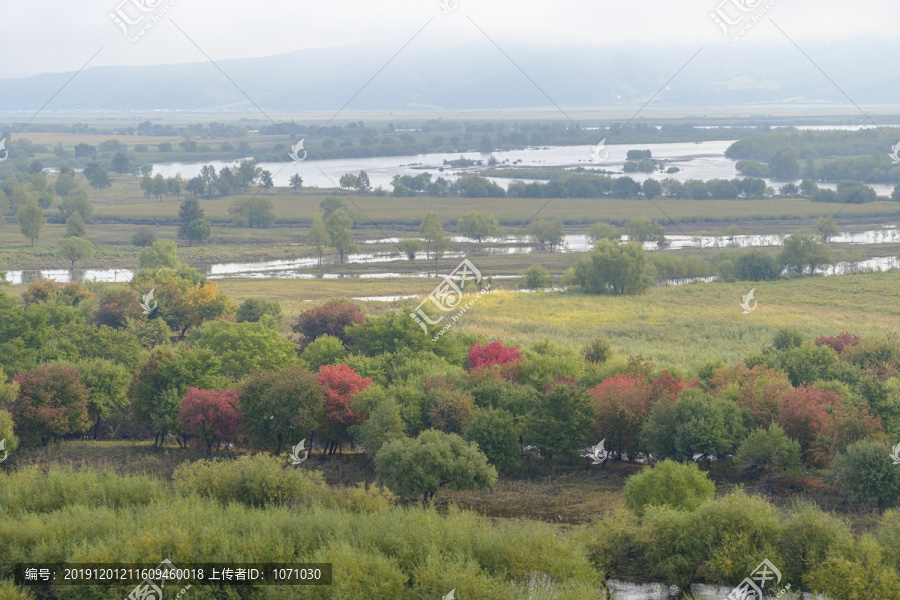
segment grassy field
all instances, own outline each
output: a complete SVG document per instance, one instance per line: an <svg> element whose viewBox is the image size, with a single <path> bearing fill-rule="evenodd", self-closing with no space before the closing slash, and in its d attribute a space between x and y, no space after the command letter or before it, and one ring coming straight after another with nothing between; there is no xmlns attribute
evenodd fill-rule
<svg viewBox="0 0 900 600"><path fill-rule="evenodd" d="M727 224L766 220L804 220L833 215L841 206L825 203L814 203L806 199L777 199L724 201L682 200L659 198L652 200L541 198L438 198L429 197L401 198L389 196L346 194L340 191L306 190L296 194L284 188L262 194L272 200L279 224L308 223L319 210L319 203L328 193L344 198L359 225L375 223L381 225L418 225L428 212L435 212L451 227L465 213L478 210L493 213L502 224L509 227L524 225L534 218L558 218L571 225L587 224L602 220L621 224L637 216L647 216L662 222ZM175 222L180 201L170 197L158 203L155 198L147 199L139 190L137 178L121 177L114 187L90 194L96 208L94 219L155 222ZM876 202L842 207L841 218L892 218L900 216L900 204L892 202ZM251 196L230 196L201 201L207 216L211 221L224 222L230 220L228 209L235 200L246 200Z"/></svg>

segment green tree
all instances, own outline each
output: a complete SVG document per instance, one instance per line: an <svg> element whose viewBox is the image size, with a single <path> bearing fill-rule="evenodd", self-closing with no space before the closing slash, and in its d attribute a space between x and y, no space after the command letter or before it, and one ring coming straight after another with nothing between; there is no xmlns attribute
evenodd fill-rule
<svg viewBox="0 0 900 600"><path fill-rule="evenodd" d="M450 239L443 230L443 225L442 221L438 215L434 213L428 213L423 220L418 230L424 241L424 245L428 258L434 258L436 268L439 258L450 248Z"/></svg>
<svg viewBox="0 0 900 600"><path fill-rule="evenodd" d="M780 180L791 180L796 179L799 174L799 165L795 154L792 148L788 147L783 147L774 154L769 162L769 172L771 177Z"/></svg>
<svg viewBox="0 0 900 600"><path fill-rule="evenodd" d="M352 189L356 188L359 184L359 180L358 176L351 173L346 173L341 176L339 180L339 184L342 189Z"/></svg>
<svg viewBox="0 0 900 600"><path fill-rule="evenodd" d="M269 449L274 454L279 454L285 444L294 445L305 439L309 439L310 434L321 426L324 415L325 398L323 390L316 380L316 376L301 365L287 365L281 372L265 371L254 373L245 380L240 390L239 409L244 414L246 435L251 444L257 447Z"/></svg>
<svg viewBox="0 0 900 600"><path fill-rule="evenodd" d="M462 236L468 238L473 239L480 243L486 238L495 238L501 236L501 231L497 219L492 214L475 211L463 215L458 221L457 226L457 233Z"/></svg>
<svg viewBox="0 0 900 600"><path fill-rule="evenodd" d="M34 245L34 240L39 237L42 228L46 221L43 216L43 212L35 200L29 200L26 204L19 208L16 215L20 230L25 238L30 238L32 247Z"/></svg>
<svg viewBox="0 0 900 600"><path fill-rule="evenodd" d="M849 446L843 454L838 455L833 462L831 474L840 489L842 495L850 502L857 503L877 502L879 510L895 506L900 500L900 470L893 463L891 458L892 450L888 444L872 440L862 440Z"/></svg>
<svg viewBox="0 0 900 600"><path fill-rule="evenodd" d="M271 171L266 170L262 170L259 177L260 185L264 190L268 190L275 186L274 185Z"/></svg>
<svg viewBox="0 0 900 600"><path fill-rule="evenodd" d="M641 190L648 199L652 199L661 196L663 192L662 185L657 181L653 179L646 179L641 186Z"/></svg>
<svg viewBox="0 0 900 600"><path fill-rule="evenodd" d="M131 241L132 245L139 247L144 247L151 246L157 239L157 234L149 227L143 226L138 228L132 236Z"/></svg>
<svg viewBox="0 0 900 600"><path fill-rule="evenodd" d="M817 268L824 265L831 265L834 261L831 249L823 243L819 235L807 230L799 230L785 238L783 250L779 256L779 261L782 266L787 268L790 273L797 275L814 274Z"/></svg>
<svg viewBox="0 0 900 600"><path fill-rule="evenodd" d="M760 281L775 280L781 277L781 267L773 257L759 250L751 250L740 255L734 260L733 267L734 277L739 280L752 281Z"/></svg>
<svg viewBox="0 0 900 600"><path fill-rule="evenodd" d="M249 322L260 322L267 316L273 319L275 327L280 330L281 325L283 321L283 314L280 302L276 300L267 300L260 298L248 298L240 303L236 315L236 323Z"/></svg>
<svg viewBox="0 0 900 600"><path fill-rule="evenodd" d="M765 476L769 494L773 493L772 475L775 470L785 473L793 473L799 469L801 462L800 447L799 443L787 437L781 427L775 424L771 424L768 429L758 429L750 434L741 444L735 456L737 460L743 468L759 470L760 474Z"/></svg>
<svg viewBox="0 0 900 600"><path fill-rule="evenodd" d="M649 418L641 430L641 444L645 449L660 458L671 458L684 462L694 460L695 455L701 458L715 457L721 459L733 454L746 435L745 416L734 402L726 399L713 397L699 390L689 388L684 391L681 398L674 403L657 402L651 410Z"/></svg>
<svg viewBox="0 0 900 600"><path fill-rule="evenodd" d="M354 239L352 229L354 222L345 209L341 208L331 213L325 221L328 237L332 246L339 253L341 265L343 264L345 255L348 255L359 250L358 242Z"/></svg>
<svg viewBox="0 0 900 600"><path fill-rule="evenodd" d="M321 215L316 214L313 219L306 241L307 245L315 248L318 258L319 265L321 263L325 248L331 244L329 233L325 223Z"/></svg>
<svg viewBox="0 0 900 600"><path fill-rule="evenodd" d="M295 345L281 336L280 332L260 322L231 323L223 320L213 320L205 323L192 331L188 339L193 347L210 350L217 357L221 365L221 373L239 381L253 371L264 370L278 370L288 364L296 361Z"/></svg>
<svg viewBox="0 0 900 600"><path fill-rule="evenodd" d="M211 236L211 226L209 221L200 217L180 227L179 228L179 236L188 240L191 247L195 241L199 244L208 240Z"/></svg>
<svg viewBox="0 0 900 600"><path fill-rule="evenodd" d="M329 216L337 210L342 209L349 212L345 202L340 198L333 196L329 196L320 201L320 208L322 211L323 219L327 220Z"/></svg>
<svg viewBox="0 0 900 600"><path fill-rule="evenodd" d="M532 411L526 417L526 439L540 450L541 454L548 462L556 456L564 457L571 461L578 456L580 451L585 446L584 441L594 421L594 412L587 394L576 385L564 383L554 383L547 386L546 390L539 396Z"/></svg>
<svg viewBox="0 0 900 600"><path fill-rule="evenodd" d="M309 367L313 371L318 371L321 366L335 364L339 361L343 361L347 355L347 350L341 340L328 334L318 337L305 348L300 357Z"/></svg>
<svg viewBox="0 0 900 600"><path fill-rule="evenodd" d="M415 238L405 238L398 241L398 248L402 253L406 255L409 260L415 260L417 254L422 248L422 244L420 240Z"/></svg>
<svg viewBox="0 0 900 600"><path fill-rule="evenodd" d="M548 246L551 253L554 247L559 245L564 241L565 230L562 221L557 218L552 220L539 220L532 223L528 226L527 231L534 242L543 246Z"/></svg>
<svg viewBox="0 0 900 600"><path fill-rule="evenodd" d="M625 231L630 241L636 241L641 243L650 242L654 242L661 244L665 242L665 231L662 225L646 217L638 217L629 221L625 226Z"/></svg>
<svg viewBox="0 0 900 600"><path fill-rule="evenodd" d="M83 383L89 390L87 406L88 414L94 425L93 438L97 439L101 420L109 417L129 404L127 392L133 374L123 365L107 359L95 358L78 360L74 364L75 368L81 373Z"/></svg>
<svg viewBox="0 0 900 600"><path fill-rule="evenodd" d="M150 270L162 268L177 269L180 263L177 254L177 245L173 242L169 240L157 240L149 247L144 248L139 255L139 261L141 268Z"/></svg>
<svg viewBox="0 0 900 600"><path fill-rule="evenodd" d="M462 430L462 436L467 441L476 443L491 464L498 468L510 464L516 463L519 458L519 450L518 441L521 429L510 412L504 409L488 408L479 408L474 413L471 418L464 426Z"/></svg>
<svg viewBox="0 0 900 600"><path fill-rule="evenodd" d="M359 426L356 437L368 455L374 458L385 444L393 441L402 439L406 437L406 427L401 415L400 406L393 397L388 396L380 401L369 412L368 416L363 424Z"/></svg>
<svg viewBox="0 0 900 600"><path fill-rule="evenodd" d="M65 237L86 237L87 233L86 230L86 226L80 214L75 213L66 220L66 230Z"/></svg>
<svg viewBox="0 0 900 600"><path fill-rule="evenodd" d="M622 234L618 228L606 222L598 222L591 226L588 231L588 238L593 244L602 239L609 239L617 242L620 241Z"/></svg>
<svg viewBox="0 0 900 600"><path fill-rule="evenodd" d="M639 242L620 243L602 238L591 253L576 260L575 265L564 274L563 283L579 285L586 293L622 295L627 294L640 294L649 289L653 282L650 272L651 268L646 252Z"/></svg>
<svg viewBox="0 0 900 600"><path fill-rule="evenodd" d="M89 219L93 213L93 208L86 193L82 189L61 201L58 206L60 214L63 219L67 219L75 214L79 214L84 219Z"/></svg>
<svg viewBox="0 0 900 600"><path fill-rule="evenodd" d="M538 290L551 287L553 283L552 277L546 269L540 265L531 265L526 271L522 273L522 287L526 289Z"/></svg>
<svg viewBox="0 0 900 600"><path fill-rule="evenodd" d="M840 230L834 221L833 217L824 217L817 220L814 227L816 232L822 237L823 242L828 243L833 238L841 234Z"/></svg>
<svg viewBox="0 0 900 600"><path fill-rule="evenodd" d="M270 198L254 197L249 199L238 198L233 201L229 209L229 213L237 225L261 228L274 224L276 220L276 216L274 212L274 204Z"/></svg>
<svg viewBox="0 0 900 600"><path fill-rule="evenodd" d="M297 191L301 189L303 184L303 178L299 174L295 174L290 177L289 182L289 186L292 190Z"/></svg>
<svg viewBox="0 0 900 600"><path fill-rule="evenodd" d="M68 259L71 263L70 269L74 269L74 264L79 260L90 258L94 256L94 246L90 241L76 237L65 237L58 244L57 252L58 256Z"/></svg>
<svg viewBox="0 0 900 600"><path fill-rule="evenodd" d="M179 211L179 221L183 224L187 224L194 220L204 218L205 214L198 199L194 197L189 197L180 204Z"/></svg>
<svg viewBox="0 0 900 600"><path fill-rule="evenodd" d="M435 493L446 487L453 490L480 489L493 486L497 480L497 470L490 465L484 454L479 451L477 445L466 441L456 434L449 434L434 430L425 430L415 439L406 438L392 441L383 445L375 458L376 474L396 495L408 497L422 495L423 507L427 507L433 500Z"/></svg>
<svg viewBox="0 0 900 600"><path fill-rule="evenodd" d="M715 494L715 486L695 463L683 464L667 459L659 462L651 468L646 468L638 473L627 478L625 483L624 496L626 506L641 517L648 506L662 506L685 511L693 511L705 501L713 498Z"/></svg>

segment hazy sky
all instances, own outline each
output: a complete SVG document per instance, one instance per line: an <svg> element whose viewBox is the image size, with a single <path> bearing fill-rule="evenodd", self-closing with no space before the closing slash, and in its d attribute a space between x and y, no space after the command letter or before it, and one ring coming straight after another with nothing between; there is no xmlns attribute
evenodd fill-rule
<svg viewBox="0 0 900 600"><path fill-rule="evenodd" d="M336 1L230 0L124 0L81 0L77 2L22 0L0 0L0 53L0 78L76 70L102 48L90 65L141 65L205 61L199 48L214 59L266 56L295 50L378 41L398 49L433 18L407 51L421 44L441 44L447 48L447 60L452 60L453 47L482 37L468 17L499 45L521 42L540 44L680 44L709 47L731 43L709 16L723 0L443 0L456 9L443 14L440 0L340 0ZM799 44L865 38L876 44L896 37L895 25L900 19L900 1L876 0L853 4L836 0L726 0L725 10L739 15L731 2L759 8L774 2L765 17L737 43L746 44L751 61L753 45L784 38L767 19L771 17ZM132 42L110 17L117 8L134 20L144 14L144 23L168 4L174 4L163 19L146 32L138 42ZM143 14L133 3L154 8Z"/></svg>

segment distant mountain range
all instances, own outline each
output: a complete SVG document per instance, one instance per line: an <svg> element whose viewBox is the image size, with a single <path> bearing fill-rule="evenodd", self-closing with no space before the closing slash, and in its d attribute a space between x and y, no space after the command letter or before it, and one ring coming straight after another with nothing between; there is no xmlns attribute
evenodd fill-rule
<svg viewBox="0 0 900 600"><path fill-rule="evenodd" d="M493 46L462 47L452 50L407 48L385 66L397 48L358 46L302 51L262 58L223 60L218 63L227 77L210 61L145 67L95 67L80 72L47 107L47 111L249 110L256 104L263 109L300 112L339 109L350 100L350 110L407 110L419 107L442 110L516 109L552 106L598 108L620 105L639 105L654 97L653 104L679 106L718 106L789 103L838 103L853 107L839 87L857 104L900 104L900 81L887 61L897 50L863 43L847 43L803 49L822 68L822 72L791 44L761 47L743 42L703 50L686 66L699 47L517 47L503 48L515 65ZM0 110L37 110L62 87L73 73L49 73L30 77L0 80Z"/></svg>

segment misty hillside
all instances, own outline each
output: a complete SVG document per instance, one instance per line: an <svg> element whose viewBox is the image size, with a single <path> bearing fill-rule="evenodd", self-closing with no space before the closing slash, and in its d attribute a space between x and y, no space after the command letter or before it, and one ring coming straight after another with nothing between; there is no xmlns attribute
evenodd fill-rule
<svg viewBox="0 0 900 600"><path fill-rule="evenodd" d="M570 47L566 48L504 47L521 71L492 46L431 49L406 48L360 92L361 87L396 53L396 48L363 46L301 51L263 58L223 60L218 63L233 82L209 62L143 67L96 67L81 72L46 108L52 111L84 110L140 111L158 109L217 110L253 108L248 97L265 110L337 110L358 92L349 109L395 110L425 107L452 110L543 107L552 105L586 107L642 103L652 97L680 68L685 67L655 99L658 104L709 106L803 102L849 103L840 91L793 46L767 47L740 43L702 50L691 63L683 67L700 47ZM844 43L840 49L829 47L803 48L857 104L891 103L900 95L900 84L889 71L877 66L885 52ZM3 110L37 110L64 85L73 73L52 73L17 79L0 79ZM522 70L539 86L540 90L524 76Z"/></svg>

